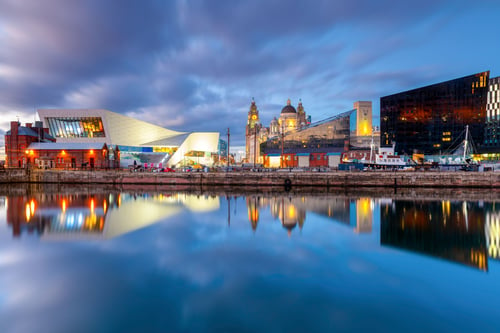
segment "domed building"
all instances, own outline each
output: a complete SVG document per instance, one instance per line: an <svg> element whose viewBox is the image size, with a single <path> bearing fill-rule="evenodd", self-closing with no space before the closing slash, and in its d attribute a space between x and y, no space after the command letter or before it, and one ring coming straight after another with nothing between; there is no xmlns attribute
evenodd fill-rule
<svg viewBox="0 0 500 333"><path fill-rule="evenodd" d="M297 109L291 104L291 100L289 98L286 105L282 109L280 115L278 119L274 118L273 119L270 124L269 131L269 136L272 137L280 135L282 133L286 133L299 130L307 126L306 114L303 105L300 99L298 104Z"/></svg>
<svg viewBox="0 0 500 333"><path fill-rule="evenodd" d="M354 108L313 123L305 111L301 99L295 108L288 98L286 105L282 107L278 118L274 117L271 121L269 127L265 127L261 124L257 107L253 98L249 111L246 132L246 162L262 164L266 168L300 167L311 168L327 168L336 167L340 164L342 154L349 151L351 146L359 150L370 146L367 140L371 140L371 101L361 101L354 103Z"/></svg>
<svg viewBox="0 0 500 333"><path fill-rule="evenodd" d="M248 113L246 131L246 161L249 163L262 163L261 154L259 145L270 138L277 137L282 134L294 132L306 127L308 123L306 117L303 105L300 99L297 108L297 109L291 104L291 100L289 98L286 104L281 110L279 118L274 117L269 127L263 127L260 121L258 108L253 97Z"/></svg>

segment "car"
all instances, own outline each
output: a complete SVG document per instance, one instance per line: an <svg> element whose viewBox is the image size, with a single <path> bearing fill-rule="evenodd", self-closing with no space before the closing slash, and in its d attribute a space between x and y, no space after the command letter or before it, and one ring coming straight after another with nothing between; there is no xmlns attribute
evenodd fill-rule
<svg viewBox="0 0 500 333"><path fill-rule="evenodd" d="M162 172L175 172L175 169L168 167L164 168L163 167Z"/></svg>

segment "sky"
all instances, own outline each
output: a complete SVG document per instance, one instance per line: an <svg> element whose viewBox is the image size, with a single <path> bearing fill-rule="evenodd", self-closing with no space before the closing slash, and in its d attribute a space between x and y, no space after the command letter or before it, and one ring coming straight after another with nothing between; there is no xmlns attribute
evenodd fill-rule
<svg viewBox="0 0 500 333"><path fill-rule="evenodd" d="M488 70L491 77L500 76L500 35L498 25L500 2L496 0L422 0L418 1L368 0L191 0L106 0L69 1L65 0L0 0L0 145L4 145L4 134L9 128L10 121L33 122L38 108L100 108L123 114L179 131L216 131L225 139L229 127L232 146L244 146L247 114L253 97L258 107L262 123L267 127L273 117L277 117L289 98L295 107L301 99L306 112L315 122L351 109L354 101L373 101L374 124L379 125L379 97Z"/></svg>

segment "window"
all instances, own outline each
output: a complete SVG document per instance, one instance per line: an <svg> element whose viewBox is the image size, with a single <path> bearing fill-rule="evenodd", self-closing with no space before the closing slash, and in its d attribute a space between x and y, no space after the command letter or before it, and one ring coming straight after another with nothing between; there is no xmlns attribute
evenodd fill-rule
<svg viewBox="0 0 500 333"><path fill-rule="evenodd" d="M105 137L104 126L100 117L49 117L47 120L49 129L51 134L56 137L68 138L83 137Z"/></svg>

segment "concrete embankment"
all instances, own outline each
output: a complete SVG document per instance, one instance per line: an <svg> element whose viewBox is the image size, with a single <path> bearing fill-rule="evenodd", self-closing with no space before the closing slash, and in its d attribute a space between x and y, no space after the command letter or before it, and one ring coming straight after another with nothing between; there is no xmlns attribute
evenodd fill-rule
<svg viewBox="0 0 500 333"><path fill-rule="evenodd" d="M416 188L408 187L402 188L380 187L338 187L298 186L287 188L283 186L207 186L203 187L197 186L184 186L153 184L129 184L125 185L115 184L85 184L63 183L17 183L13 184L5 183L0 185L0 196L31 196L36 193L65 195L82 194L105 194L114 193L119 194L124 192L137 194L152 193L172 194L173 195L181 193L190 195L220 197L228 200L232 198L254 196L263 198L292 197L324 197L354 199L361 198L377 198L401 200L424 201L448 200L496 202L500 199L500 189L463 187L464 188Z"/></svg>
<svg viewBox="0 0 500 333"><path fill-rule="evenodd" d="M5 172L0 173L0 183L44 183L67 184L108 184L124 186L136 184L153 185L168 185L186 187L234 186L249 187L277 186L294 187L343 187L347 188L364 187L380 187L403 188L407 187L436 188L500 188L500 173L492 172L397 172L348 172L344 171L328 172L224 172L205 173L201 172L185 173L153 173L145 172L133 173L126 171L95 171L6 169Z"/></svg>

